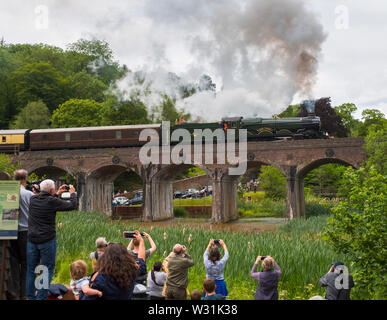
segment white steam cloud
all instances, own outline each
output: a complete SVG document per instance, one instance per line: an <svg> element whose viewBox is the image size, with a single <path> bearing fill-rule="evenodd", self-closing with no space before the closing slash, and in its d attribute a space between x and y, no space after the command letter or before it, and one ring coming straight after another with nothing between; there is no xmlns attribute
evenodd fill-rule
<svg viewBox="0 0 387 320"><path fill-rule="evenodd" d="M88 34L107 40L117 56L126 57L128 61L123 61L132 72L128 77L120 81L119 88L129 96L135 91L143 93L141 97L150 108L161 102L160 92L177 97L177 106L194 115L209 121L218 120L223 116L241 115L245 116L269 116L281 112L296 97L302 100L313 97L312 89L316 79L318 64L321 53L321 47L326 38L322 25L312 11L308 9L304 0L156 0L131 1L117 0L104 10L108 11L100 15L101 5L97 0L91 13L95 12L92 32ZM209 91L199 91L194 95L184 99L180 96L182 85L197 84L203 74L208 74L216 85L216 93ZM79 3L72 0L61 1L52 0L62 11ZM144 81L140 84L133 79L140 71ZM170 71L179 77L171 77Z"/></svg>

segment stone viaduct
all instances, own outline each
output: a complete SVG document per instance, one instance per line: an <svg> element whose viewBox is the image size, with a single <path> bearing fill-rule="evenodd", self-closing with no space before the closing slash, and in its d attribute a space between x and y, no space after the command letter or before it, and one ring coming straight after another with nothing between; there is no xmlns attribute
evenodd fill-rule
<svg viewBox="0 0 387 320"><path fill-rule="evenodd" d="M194 165L186 164L155 164L143 165L139 159L140 147L120 148L83 149L65 150L31 151L21 153L15 157L28 172L43 172L53 179L57 179L65 173L71 174L77 181L77 190L79 197L79 209L85 211L101 211L111 215L112 209L113 182L123 171L132 170L142 178L144 199L142 221L155 221L173 218L173 180L181 172ZM311 170L321 165L329 163L337 163L358 168L366 158L366 153L363 149L364 140L360 138L344 138L342 139L318 139L260 142L250 140L247 144L247 169L258 168L262 165L270 165L276 167L285 175L287 184L286 214L288 219L305 216L304 187L303 178ZM196 165L206 171L209 183L213 187L212 222L228 222L238 219L237 202L237 186L241 176L229 175L228 169L231 165L227 164L206 164ZM163 154L160 150L160 159Z"/></svg>

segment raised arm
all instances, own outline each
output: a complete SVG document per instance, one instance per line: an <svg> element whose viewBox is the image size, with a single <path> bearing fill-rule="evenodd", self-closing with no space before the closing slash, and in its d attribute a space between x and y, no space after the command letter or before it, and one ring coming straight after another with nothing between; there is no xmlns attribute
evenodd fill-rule
<svg viewBox="0 0 387 320"><path fill-rule="evenodd" d="M220 240L220 244L223 248L225 253L223 257L220 261L220 263L225 264L229 257L229 253L226 245L224 241L222 240Z"/></svg>
<svg viewBox="0 0 387 320"><path fill-rule="evenodd" d="M144 232L144 237L147 238L151 246L150 250L150 254L153 254L156 250L157 249L156 245L150 235Z"/></svg>
<svg viewBox="0 0 387 320"><path fill-rule="evenodd" d="M256 272L256 269L261 260L261 256L258 256L255 262L251 271L251 277L257 280L259 280L259 272Z"/></svg>
<svg viewBox="0 0 387 320"><path fill-rule="evenodd" d="M127 248L128 251L132 249L133 245L133 240L132 238Z"/></svg>
<svg viewBox="0 0 387 320"><path fill-rule="evenodd" d="M56 202L55 203L56 211L69 211L77 209L78 205L77 195L73 186L71 184L70 187L69 191L70 193L70 197L69 201L61 199L60 197L62 193L67 189L65 189L66 185L62 185L56 193L57 197L54 197L52 201Z"/></svg>

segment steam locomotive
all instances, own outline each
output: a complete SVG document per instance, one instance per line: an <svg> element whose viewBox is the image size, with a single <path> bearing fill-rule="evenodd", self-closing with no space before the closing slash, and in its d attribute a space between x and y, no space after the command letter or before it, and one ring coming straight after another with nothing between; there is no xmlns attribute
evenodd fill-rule
<svg viewBox="0 0 387 320"><path fill-rule="evenodd" d="M139 136L142 129L153 129L161 136L165 131L162 124L146 124L144 125L104 126L98 127L67 128L27 130L0 130L0 152L7 153L18 153L19 151L36 150L70 149L93 148L126 147L141 146L147 143L147 141L140 141ZM206 129L215 130L220 128L226 131L230 129L235 129L235 138L238 139L238 134L240 129L247 129L247 140L307 139L308 138L326 138L327 134L321 130L321 125L320 118L311 113L306 117L284 118L251 118L235 117L223 118L220 122L204 123L193 123L183 122L171 126L167 132L168 137L174 129L187 129L193 137L195 134L195 129Z"/></svg>

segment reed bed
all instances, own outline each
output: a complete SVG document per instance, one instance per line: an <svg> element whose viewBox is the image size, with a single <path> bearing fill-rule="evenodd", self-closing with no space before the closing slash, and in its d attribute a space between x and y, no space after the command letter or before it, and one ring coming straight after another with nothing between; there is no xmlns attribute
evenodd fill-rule
<svg viewBox="0 0 387 320"><path fill-rule="evenodd" d="M90 253L95 250L95 239L101 236L106 237L107 241L120 241L126 245L130 242L122 238L122 232L136 229L150 233L157 246L157 250L147 262L148 272L153 267L153 263L161 260L168 255L175 243L181 243L187 246L189 254L194 257L195 265L189 272L189 290L201 289L205 274L203 259L203 253L210 239L224 239L230 253L230 257L225 268L225 279L228 285L230 293L230 299L253 299L257 282L250 277L250 272L257 255L270 255L276 260L283 272L279 282L280 294L280 299L305 299L315 294L323 294L323 290L318 285L318 281L329 269L332 262L339 260L346 262L346 258L336 253L320 239L319 233L325 224L327 216L312 217L306 220L296 220L288 222L273 232L235 232L211 230L211 225L202 223L201 227L183 223L166 225L152 224L143 224L139 222L113 221L103 214L94 212L68 212L57 214L57 257L54 281L69 284L69 265L73 260L82 259L87 261L91 273L91 264L88 258Z"/></svg>

